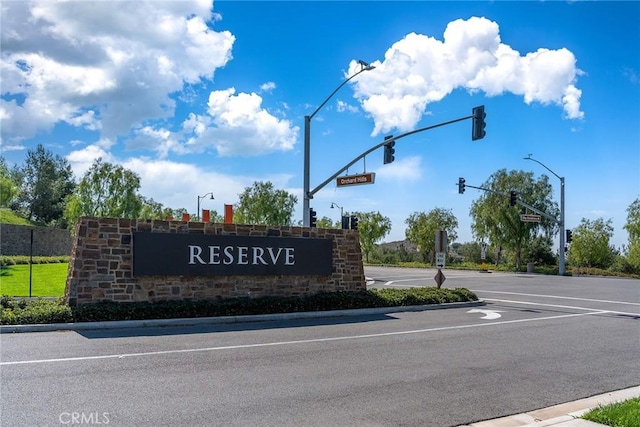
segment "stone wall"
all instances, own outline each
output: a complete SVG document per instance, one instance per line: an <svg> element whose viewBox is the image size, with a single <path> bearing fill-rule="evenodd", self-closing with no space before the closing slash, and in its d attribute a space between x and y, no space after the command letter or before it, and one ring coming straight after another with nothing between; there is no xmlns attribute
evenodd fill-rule
<svg viewBox="0 0 640 427"><path fill-rule="evenodd" d="M0 224L0 254L7 256L26 256L30 255L31 245L31 230L33 230L33 256L67 256L71 255L72 241L70 230L53 228L8 224Z"/></svg>
<svg viewBox="0 0 640 427"><path fill-rule="evenodd" d="M105 300L124 302L142 301L153 302L169 300L272 296L295 296L308 295L323 291L345 291L362 290L366 288L358 232L352 230L293 227L276 227L255 225L221 224L193 222L110 218L81 217L76 226L76 236L73 246L64 300L73 305L98 302ZM325 238L333 241L333 273L329 276L149 276L133 277L133 232L166 233L194 233L216 235L259 236L272 236L302 238Z"/></svg>

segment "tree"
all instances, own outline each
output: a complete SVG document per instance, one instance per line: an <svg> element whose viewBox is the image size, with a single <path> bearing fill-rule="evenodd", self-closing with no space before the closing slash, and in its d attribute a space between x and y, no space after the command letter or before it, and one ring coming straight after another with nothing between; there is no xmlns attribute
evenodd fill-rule
<svg viewBox="0 0 640 427"><path fill-rule="evenodd" d="M457 238L456 228L458 227L457 218L453 215L452 211L441 208L435 208L426 214L423 212L415 212L409 216L405 221L407 227L405 234L408 240L416 245L423 256L423 261L428 262L435 263L435 235L438 230L445 230L447 233L448 241L453 243ZM428 254L432 254L431 258Z"/></svg>
<svg viewBox="0 0 640 427"><path fill-rule="evenodd" d="M75 224L79 216L117 217L122 218L139 218L141 213L144 199L137 192L140 187L140 179L137 174L120 166L105 162L99 157L92 165L90 169L86 172L73 194L69 197L65 212L65 217L70 224Z"/></svg>
<svg viewBox="0 0 640 427"><path fill-rule="evenodd" d="M533 179L533 173L520 171L507 171L503 168L492 175L481 187L489 190L472 203L470 213L472 220L472 233L479 239L487 238L495 246L500 246L514 251L517 270L522 266L522 251L537 234L542 233L549 237L557 233L557 223L543 216L540 223L521 221L520 214L525 213L525 209L519 205L510 206L509 198L497 193L508 194L512 191L516 191L519 200L555 218L559 217L559 210L552 197L552 187L549 183L548 176L544 175L537 181Z"/></svg>
<svg viewBox="0 0 640 427"><path fill-rule="evenodd" d="M375 243L387 235L391 229L391 222L389 218L384 216L378 212L355 212L351 215L355 215L358 219L358 230L360 238L361 247L365 255L366 262L369 262L369 254L375 249Z"/></svg>
<svg viewBox="0 0 640 427"><path fill-rule="evenodd" d="M40 224L51 226L60 226L64 228L66 225L63 220L66 199L73 191L75 187L72 169L67 160L58 155L54 155L40 144L35 149L28 151L25 164L18 172L21 179L21 189L18 201L20 208L25 214L28 219Z"/></svg>
<svg viewBox="0 0 640 427"><path fill-rule="evenodd" d="M328 216L324 216L316 220L316 226L319 228L341 228L336 225L338 223L334 223L331 218L327 217Z"/></svg>
<svg viewBox="0 0 640 427"><path fill-rule="evenodd" d="M16 200L21 188L15 180L7 166L4 158L0 156L0 207L7 208Z"/></svg>
<svg viewBox="0 0 640 427"><path fill-rule="evenodd" d="M612 263L616 255L616 251L614 247L610 246L609 242L613 235L612 219L605 221L602 217L592 221L582 217L581 224L573 229L573 237L569 252L571 262L575 265L589 267L608 268Z"/></svg>
<svg viewBox="0 0 640 427"><path fill-rule="evenodd" d="M294 207L297 202L297 197L284 190L276 190L271 182L254 182L253 187L246 187L243 193L239 194L240 200L235 206L234 213L234 222L248 224L281 225L291 225Z"/></svg>
<svg viewBox="0 0 640 427"><path fill-rule="evenodd" d="M629 244L627 256L627 261L634 269L639 270L640 268L640 199L636 198L627 209L627 221L624 227L628 233L628 240Z"/></svg>

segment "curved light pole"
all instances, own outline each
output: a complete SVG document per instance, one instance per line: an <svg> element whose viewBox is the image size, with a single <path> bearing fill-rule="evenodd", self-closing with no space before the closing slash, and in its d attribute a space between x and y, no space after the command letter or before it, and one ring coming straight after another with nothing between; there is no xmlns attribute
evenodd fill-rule
<svg viewBox="0 0 640 427"><path fill-rule="evenodd" d="M559 275L565 275L565 178L560 176L553 171L545 165L539 161L531 157L531 153L527 156L522 159L534 161L542 166L550 172L560 180L560 194L561 192L560 201L560 219L559 223L560 227L559 256Z"/></svg>
<svg viewBox="0 0 640 427"><path fill-rule="evenodd" d="M310 184L310 128L311 120L324 105L331 99L333 95L347 83L361 73L376 68L361 60L357 62L362 66L360 70L348 78L339 85L320 105L312 114L305 116L304 121L304 161L303 184L303 226L308 227L310 223Z"/></svg>
<svg viewBox="0 0 640 427"><path fill-rule="evenodd" d="M330 208L340 208L341 214L341 220L344 215L343 214L343 207L336 204L337 203L332 202Z"/></svg>
<svg viewBox="0 0 640 427"><path fill-rule="evenodd" d="M205 198L206 196L210 195L210 199L212 200L214 199L213 192L209 192L202 196L196 196L198 197L197 202L197 210L196 215L199 220L200 218L200 200Z"/></svg>

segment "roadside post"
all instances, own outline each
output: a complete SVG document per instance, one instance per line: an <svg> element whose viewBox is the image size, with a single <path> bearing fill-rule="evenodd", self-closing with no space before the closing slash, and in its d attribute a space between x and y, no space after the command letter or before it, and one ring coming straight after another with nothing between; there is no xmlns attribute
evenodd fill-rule
<svg viewBox="0 0 640 427"><path fill-rule="evenodd" d="M481 266L481 270L482 272L486 272L487 271L486 262L485 264L486 256L486 252L488 244L486 242L482 242L481 245L481 259L482 263Z"/></svg>
<svg viewBox="0 0 640 427"><path fill-rule="evenodd" d="M446 262L447 240L447 234L446 230L436 230L435 242L436 266L438 270L434 278L437 284L437 288L440 288L442 284L446 279L442 271L445 267Z"/></svg>

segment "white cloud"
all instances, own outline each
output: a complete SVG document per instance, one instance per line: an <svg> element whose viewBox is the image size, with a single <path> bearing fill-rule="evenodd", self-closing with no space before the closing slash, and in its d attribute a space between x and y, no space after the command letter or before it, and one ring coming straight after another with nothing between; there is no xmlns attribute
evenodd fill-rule
<svg viewBox="0 0 640 427"><path fill-rule="evenodd" d="M376 178L387 180L395 180L405 182L414 182L419 180L422 176L421 157L417 156L410 157L406 157L401 159L396 159L393 163L382 166L376 172Z"/></svg>
<svg viewBox="0 0 640 427"><path fill-rule="evenodd" d="M211 12L212 2L208 1L95 1L91 2L42 0L29 2L19 1L3 3L1 41L3 49L0 66L4 98L1 103L3 140L18 140L34 136L37 132L50 129L60 121L92 130L101 129L103 136L111 138L128 133L131 128L148 119L161 118L173 115L174 103L170 95L182 90L185 85L212 78L215 70L231 60L231 48L236 38L227 31L215 32L206 25L218 18Z"/></svg>
<svg viewBox="0 0 640 427"><path fill-rule="evenodd" d="M270 92L274 89L276 88L276 84L273 82L269 82L262 84L260 87L261 92Z"/></svg>
<svg viewBox="0 0 640 427"><path fill-rule="evenodd" d="M212 119L212 125L205 130L200 140L212 144L220 155L226 156L233 155L257 155L275 151L286 151L292 149L297 139L299 128L287 120L277 118L261 107L262 98L254 93L241 93L235 94L235 88L230 88L226 90L214 91L209 94L208 111Z"/></svg>
<svg viewBox="0 0 640 427"><path fill-rule="evenodd" d="M111 154L98 144L92 144L81 149L70 152L66 157L72 169L73 173L77 180L80 180L89 169L96 159L101 158L106 162L111 162L114 160Z"/></svg>
<svg viewBox="0 0 640 427"><path fill-rule="evenodd" d="M482 91L491 97L507 92L523 96L525 103L555 104L563 107L565 117L571 119L582 119L583 113L580 109L581 91L575 86L576 78L583 73L576 66L576 59L572 52L565 48L554 50L541 48L524 56L501 41L498 24L485 18L473 17L467 20L460 19L449 23L444 33L444 41L420 34L410 33L387 49L384 60L371 63L377 68L363 73L351 82L363 109L375 120L372 135L387 132L394 128L403 131L412 130L423 116L429 103L439 101L456 89L461 88L471 91ZM347 75L351 75L361 69L357 61L351 61Z"/></svg>
<svg viewBox="0 0 640 427"><path fill-rule="evenodd" d="M338 112L343 112L347 111L353 113L354 113L358 112L358 108L356 106L350 105L345 102L339 99L336 103L336 108Z"/></svg>

